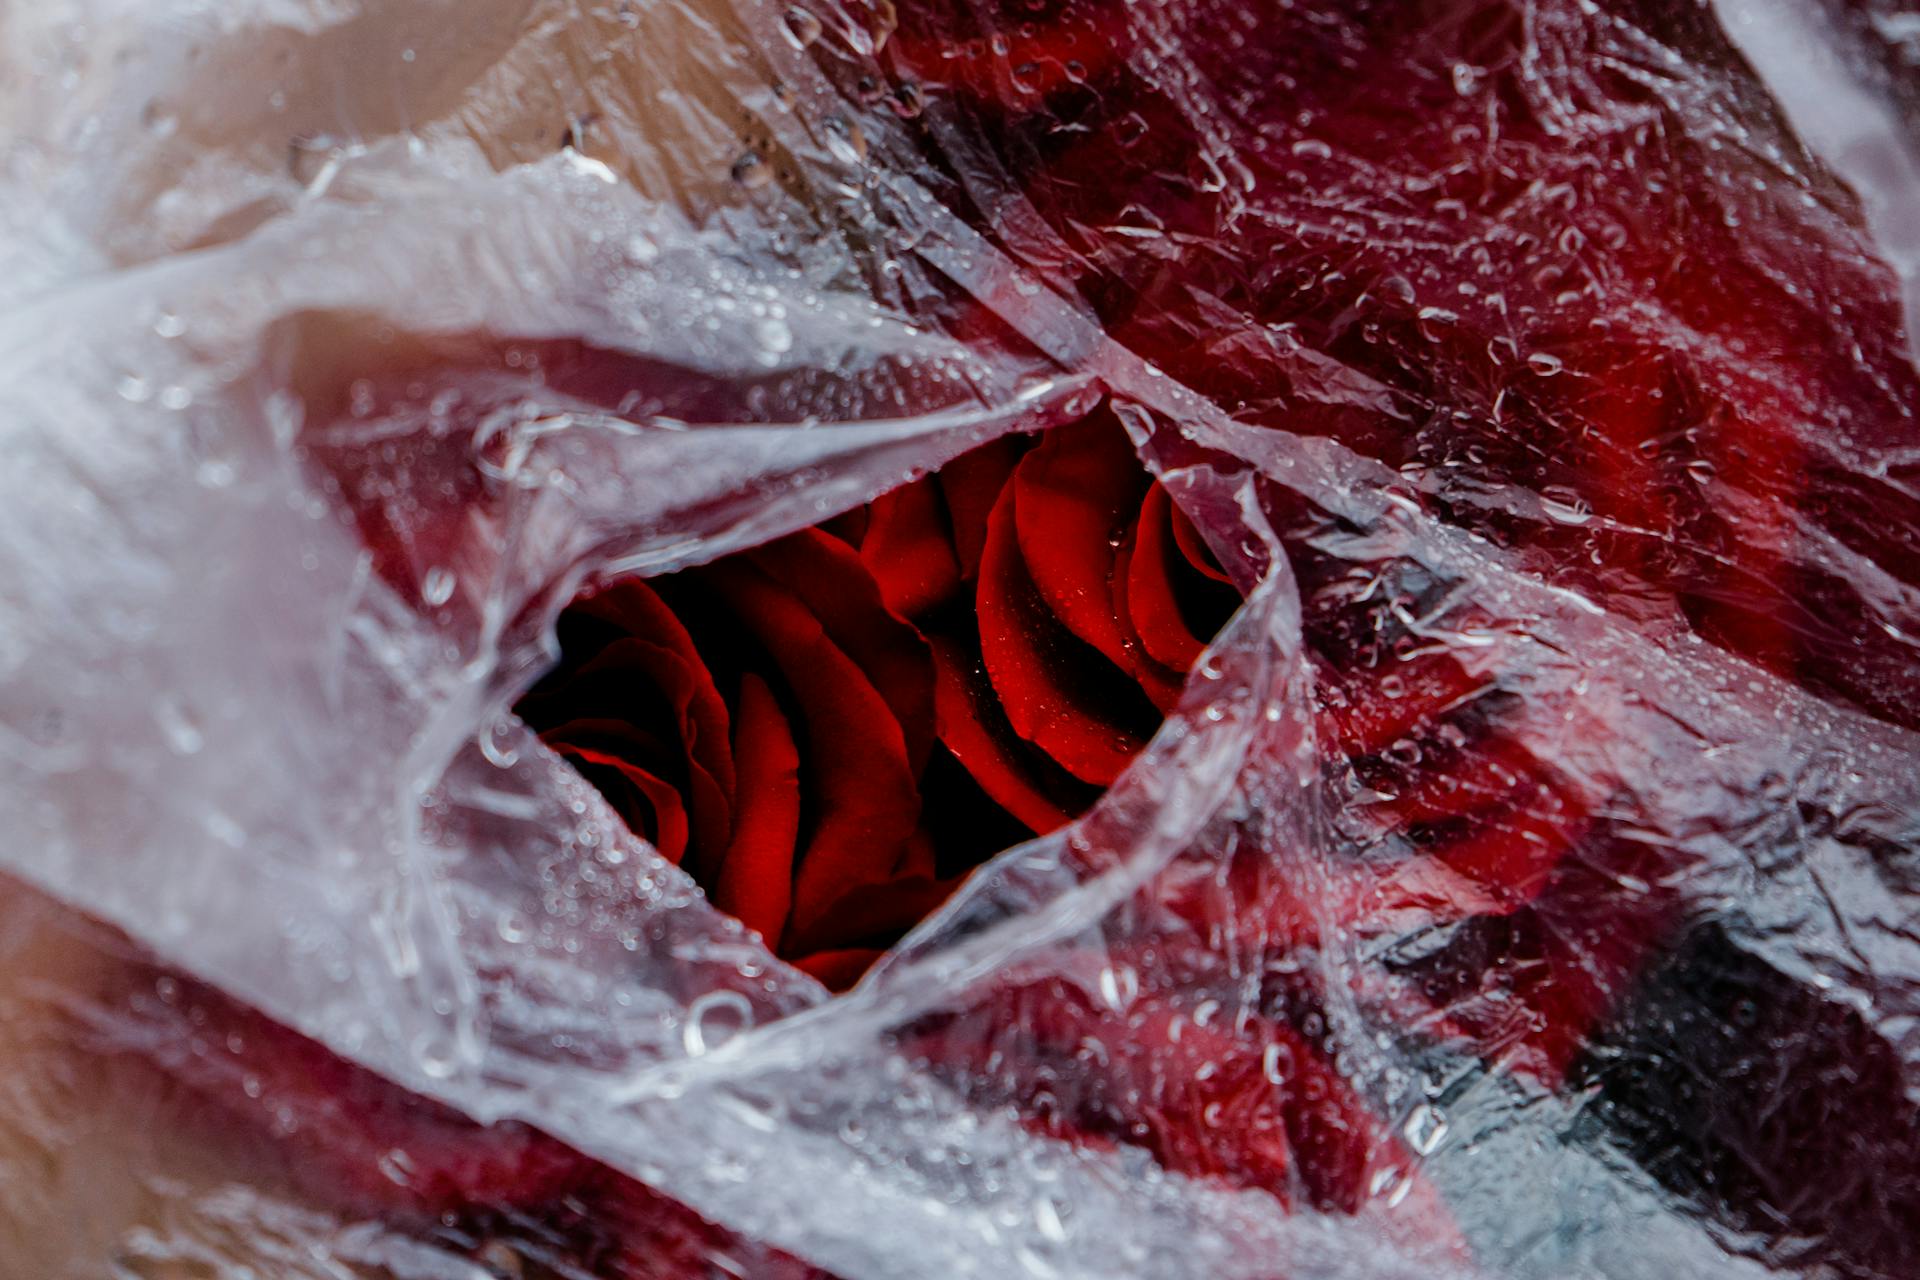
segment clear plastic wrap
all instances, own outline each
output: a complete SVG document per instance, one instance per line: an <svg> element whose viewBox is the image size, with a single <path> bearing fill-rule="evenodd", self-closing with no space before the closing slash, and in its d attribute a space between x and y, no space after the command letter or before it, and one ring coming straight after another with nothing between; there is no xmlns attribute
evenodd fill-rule
<svg viewBox="0 0 1920 1280"><path fill-rule="evenodd" d="M638 1183L639 1240L607 1274L888 1277L1909 1276L1920 1263L1920 985L1914 860L1920 848L1920 561L1910 137L1901 16L1867 4L888 5L259 0L221 8L67 0L0 11L0 425L0 749L5 868L20 880L6 949L22 1080L0 1148L7 1178L111 1165L128 1185L58 1243L65 1172L0 1209L6 1275L516 1275L542 1254L547 1140ZM709 563L857 507L1004 435L1066 427L1110 414L1244 596L1150 744L1084 818L998 856L844 996L785 963L628 828L509 708L555 660L554 617L585 584ZM432 1122L513 1171L454 1179L491 1225L447 1235L259 1171L285 1075L275 1023L404 1089ZM67 1052L111 1077L131 1057L196 1086L97 1085L135 1120L93 1121ZM438 1211L419 1152L396 1140L388 1180ZM265 1134L198 1155L167 1126Z"/></svg>

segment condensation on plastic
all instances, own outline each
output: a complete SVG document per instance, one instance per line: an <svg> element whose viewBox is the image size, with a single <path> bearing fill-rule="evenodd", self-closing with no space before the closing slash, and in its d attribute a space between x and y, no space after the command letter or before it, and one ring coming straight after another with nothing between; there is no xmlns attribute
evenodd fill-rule
<svg viewBox="0 0 1920 1280"><path fill-rule="evenodd" d="M1748 1276L1823 1265L1722 1229L1591 1134L1586 1095L1406 1042L1378 921L1355 917L1371 886L1315 716L1297 567L1340 563L1378 585L1423 638L1499 684L1508 735L1646 846L1673 855L1661 891L1775 973L1858 1015L1898 1065L1898 1098L1920 1101L1920 959L1911 864L1920 845L1920 737L1668 627L1441 513L1433 497L1543 528L1594 518L1507 475L1412 473L1319 434L1260 424L1148 362L1049 275L1052 231L964 135L964 112L925 123L950 168L930 169L915 121L846 87L893 32L892 7L488 0L60 1L0 10L0 521L0 790L5 866L22 880L352 1059L481 1120L524 1119L741 1234L848 1277ZM591 575L695 564L854 506L986 439L1072 420L1102 396L1249 594L1146 754L1081 823L1000 856L851 995L833 999L716 911L504 710L552 658L552 617ZM1216 997L1282 953L1324 996L1330 1057L1382 1126L1367 1203L1339 1215L1168 1172L1133 1148L1073 1146L1011 1119L1021 1063L943 1075L908 1051L929 1019L990 1021L1045 984L1081 992L1139 1034L1138 1010L1231 1023ZM1633 83L1718 145L1760 93L1854 190L1890 271L1845 275L1914 298L1913 147L1890 89L1817 5L1717 3L1761 79L1675 54L1600 7L1541 6L1649 71ZM205 1274L480 1274L426 1248L210 1178L143 1246L76 1231L39 1273L107 1274L106 1256L193 1256ZM1182 58L1178 6L1129 9L1169 101L1196 118L1235 218L1260 219L1265 192L1241 189L1232 110ZM1268 850L1276 896L1304 906L1310 940L1238 908L1211 919L1209 984L1163 958L1194 946L1195 907L1246 846ZM1920 608L1899 567L1808 537L1913 667ZM49 979L30 962L50 930L77 956L113 950L94 930L22 896L8 954L56 1003L87 1004L86 960ZM1299 395L1365 412L1386 402L1367 375L1295 349ZM638 395L616 403L547 373L581 350L614 360ZM1806 181L1807 225L1847 245L1850 214L1823 179ZM1914 474L1909 442L1857 463L1904 493ZM1796 159L1757 143L1746 175L1800 184ZM993 342L952 336L968 304L1004 322ZM16 1235L61 1201L47 1188L10 1206ZM399 564L368 549L367 510L398 532ZM1782 50L1784 31L1826 40L1817 68ZM1546 59L1527 72L1550 98L1569 69ZM67 1124L42 1098L13 1127Z"/></svg>

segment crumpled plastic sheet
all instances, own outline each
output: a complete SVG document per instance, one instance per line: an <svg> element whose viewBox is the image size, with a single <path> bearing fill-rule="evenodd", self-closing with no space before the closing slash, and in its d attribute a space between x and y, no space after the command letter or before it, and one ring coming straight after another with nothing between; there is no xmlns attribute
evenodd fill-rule
<svg viewBox="0 0 1920 1280"><path fill-rule="evenodd" d="M133 1084L84 1085L60 1044L165 1045L197 1033L114 975L150 969L227 993L429 1100L550 1133L716 1224L715 1273L772 1274L795 1261L848 1277L1909 1276L1920 1267L1920 881L1920 496L1916 496L1914 16L1883 2L961 5L266 0L220 5L54 0L0 11L0 529L0 860L21 882L8 909L7 1275L482 1275L459 1251L285 1194L146 1134ZM591 578L697 564L851 508L989 439L1071 422L1106 405L1247 594L1146 753L1081 822L999 856L849 995L834 997L719 913L506 710L552 659L554 615ZM1418 705L1436 654L1454 664L1583 832L1520 896L1404 877L1388 785L1328 726L1341 695ZM1062 1064L1014 1033L1150 1048L1108 1083L1176 1135L1278 1120L1180 1109L1194 1071L1254 1063L1281 1096L1300 1082L1270 1006L1280 988L1312 1007L1307 1038L1348 1108L1353 1197L1214 1176L1143 1142L1073 1143L1033 1121ZM136 1190L81 1192L88 1153Z"/></svg>

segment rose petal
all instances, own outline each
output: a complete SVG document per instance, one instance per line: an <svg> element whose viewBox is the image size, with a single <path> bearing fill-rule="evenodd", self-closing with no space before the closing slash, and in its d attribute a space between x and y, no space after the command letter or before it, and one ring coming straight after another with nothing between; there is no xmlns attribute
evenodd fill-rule
<svg viewBox="0 0 1920 1280"><path fill-rule="evenodd" d="M1100 416L1052 429L1021 461L1013 475L1015 524L1020 552L1036 590L1064 625L1119 667L1129 667L1126 638L1115 617L1111 588L1116 548L1148 489L1149 479L1117 423Z"/></svg>
<svg viewBox="0 0 1920 1280"><path fill-rule="evenodd" d="M815 952L792 961L797 967L810 974L832 991L844 991L852 987L885 952L882 948L857 947Z"/></svg>
<svg viewBox="0 0 1920 1280"><path fill-rule="evenodd" d="M1232 586L1231 577L1221 569L1191 519L1177 503L1169 501L1171 529L1175 541L1191 567L1208 579Z"/></svg>
<svg viewBox="0 0 1920 1280"><path fill-rule="evenodd" d="M735 723L734 751L740 790L733 839L721 861L711 897L714 903L777 946L786 927L791 904L801 809L800 758L789 724L765 681L750 673L743 677Z"/></svg>
<svg viewBox="0 0 1920 1280"><path fill-rule="evenodd" d="M1138 530L1131 528L1116 554L1112 591L1116 621L1126 634L1130 670L1146 695L1164 715L1178 704L1184 685L1185 669L1176 670L1165 667L1152 657L1139 637L1134 624L1130 596L1131 567Z"/></svg>
<svg viewBox="0 0 1920 1280"><path fill-rule="evenodd" d="M881 588L861 558L844 543L811 528L751 552L748 558L803 603L837 648L849 657L886 703L892 718L904 735L909 762L915 775L923 768L933 741L933 670L926 643L915 629L888 611Z"/></svg>
<svg viewBox="0 0 1920 1280"><path fill-rule="evenodd" d="M724 848L730 832L729 795L733 784L731 755L725 740L727 714L704 664L691 664L675 650L635 636L619 636L570 672L563 668L522 699L517 710L551 746L570 743L617 754L679 788L691 814L690 846L701 875Z"/></svg>
<svg viewBox="0 0 1920 1280"><path fill-rule="evenodd" d="M1163 666L1184 674L1204 652L1204 640L1194 634L1183 617L1172 576L1187 564L1175 541L1171 521L1172 503L1164 488L1155 484L1141 504L1127 577L1127 613L1147 653Z"/></svg>
<svg viewBox="0 0 1920 1280"><path fill-rule="evenodd" d="M1148 739L1148 728L1160 719L1135 683L1063 627L1038 593L1021 558L1015 529L1017 491L1009 486L990 517L977 597L982 656L1009 723L1022 737L1038 745L1076 777L1103 786L1113 781Z"/></svg>
<svg viewBox="0 0 1920 1280"><path fill-rule="evenodd" d="M993 801L1036 834L1045 834L1068 822L1092 800L1093 792L1018 737L1007 722L977 654L952 638L940 637L932 640L937 675L936 702L941 742Z"/></svg>
<svg viewBox="0 0 1920 1280"><path fill-rule="evenodd" d="M537 1214L551 1208L593 1174L592 1161L550 1137L512 1121L484 1127L332 1053L328 1048L191 979L155 968L142 979L144 990L163 980L177 987L178 998L166 1005L151 1001L149 1017L161 1020L133 1041L105 1041L100 1051L136 1053L206 1100L208 1110L183 1109L184 1122L219 1126L204 1139L215 1149L234 1139L235 1123L270 1138L270 1151L306 1193L355 1215L404 1215L432 1221L478 1208ZM212 1027L221 1052L193 1051Z"/></svg>
<svg viewBox="0 0 1920 1280"><path fill-rule="evenodd" d="M638 578L629 578L590 594L572 606L574 611L609 622L629 635L668 651L680 661L675 665L663 663L650 667L664 692L684 715L689 756L712 776L729 805L735 791L730 756L727 708L689 631L648 584Z"/></svg>
<svg viewBox="0 0 1920 1280"><path fill-rule="evenodd" d="M963 579L971 581L977 579L990 517L1026 446L1025 439L1004 437L951 461L935 475L945 499L953 544Z"/></svg>
<svg viewBox="0 0 1920 1280"><path fill-rule="evenodd" d="M902 618L916 618L947 601L962 588L961 569L946 520L945 504L938 487L930 480L921 480L879 497L870 505L866 533L858 545L860 558L875 578L887 607Z"/></svg>
<svg viewBox="0 0 1920 1280"><path fill-rule="evenodd" d="M663 736L641 720L623 718L620 714L624 709L616 698L583 696L580 716L547 723L540 730L541 739L558 751L568 746L584 746L615 755L658 776L669 776L677 783L685 774L684 755L679 740ZM550 704L539 707L544 713Z"/></svg>
<svg viewBox="0 0 1920 1280"><path fill-rule="evenodd" d="M931 879L936 876L936 851L930 835L923 825L902 848L900 856L891 871L891 877L919 876Z"/></svg>
<svg viewBox="0 0 1920 1280"><path fill-rule="evenodd" d="M835 641L794 587L745 560L724 560L707 567L701 580L712 587L778 667L798 711L803 807L811 829L803 838L789 927L806 927L849 885L870 879L874 864L890 868L918 823L919 801L904 733L890 706L866 673Z"/></svg>
<svg viewBox="0 0 1920 1280"><path fill-rule="evenodd" d="M735 783L726 705L690 633L651 586L635 577L608 585L576 601L562 618L562 652L586 650L591 656L571 670L564 664L521 700L515 710L549 740L561 720L573 715L628 719L638 730L677 736L679 763L671 767L659 757L642 761L651 771L680 783L691 817L691 847L697 874L707 874L728 843ZM666 705L646 705L645 694L654 694Z"/></svg>
<svg viewBox="0 0 1920 1280"><path fill-rule="evenodd" d="M868 507L858 507L822 522L817 527L853 547L858 548L862 546L870 523L870 511Z"/></svg>
<svg viewBox="0 0 1920 1280"><path fill-rule="evenodd" d="M684 857L689 844L689 822L679 789L649 772L623 756L570 743L560 743L555 749L574 762L579 770L613 804L634 832L649 840L666 859L678 865ZM615 797L619 789L597 775L601 771L610 771L643 799L649 812L641 816L635 807L622 805Z"/></svg>
<svg viewBox="0 0 1920 1280"><path fill-rule="evenodd" d="M1472 815L1470 830L1427 855L1404 865L1390 875L1382 895L1391 904L1413 903L1443 920L1510 913L1537 895L1558 863L1576 843L1588 825L1585 808L1550 781L1524 785L1522 793L1497 811Z"/></svg>
<svg viewBox="0 0 1920 1280"><path fill-rule="evenodd" d="M942 1070L1005 1084L1005 1100L1022 1125L1085 1147L1116 1140L1143 1149L1170 1171L1269 1194L1290 1205L1298 1194L1316 1208L1355 1212L1388 1181L1413 1180L1395 1217L1463 1257L1465 1248L1433 1187L1425 1185L1413 1154L1382 1124L1318 1045L1288 1023L1253 1012L1214 1023L1197 1014L1198 994L1141 993L1123 1014L1093 1000L1091 993L1055 978L1047 982L988 990L954 1019L933 1023L911 1043L915 1056ZM1004 1054L1027 1066L1014 1080L991 1064Z"/></svg>
<svg viewBox="0 0 1920 1280"><path fill-rule="evenodd" d="M796 927L789 936L789 953L798 956L863 944L888 946L946 900L963 877L943 880L919 875L907 875L851 887L841 894L809 924Z"/></svg>

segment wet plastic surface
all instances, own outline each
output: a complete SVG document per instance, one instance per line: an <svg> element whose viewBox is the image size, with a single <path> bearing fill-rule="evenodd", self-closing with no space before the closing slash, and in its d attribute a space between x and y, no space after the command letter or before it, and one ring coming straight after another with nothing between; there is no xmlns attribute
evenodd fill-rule
<svg viewBox="0 0 1920 1280"><path fill-rule="evenodd" d="M0 859L24 885L8 909L0 1274L161 1276L810 1275L865 1277L1913 1276L1920 1268L1920 507L1910 16L1886 4L1088 4L768 6L523 0L129 5L93 0L0 11L0 529ZM507 710L554 661L553 619L585 582L704 564L853 509L1003 434L1072 427L1111 414L1245 596L1149 745L1084 819L993 860L849 994L836 997L709 903Z"/></svg>

